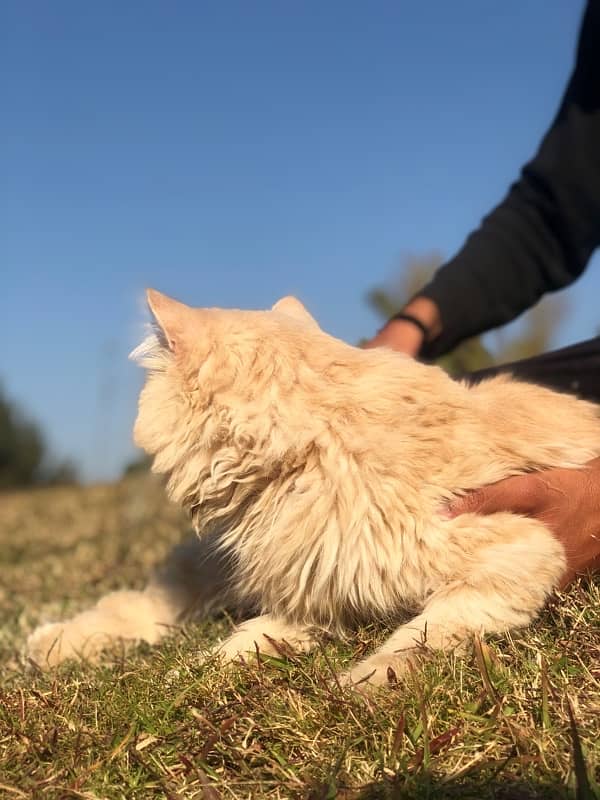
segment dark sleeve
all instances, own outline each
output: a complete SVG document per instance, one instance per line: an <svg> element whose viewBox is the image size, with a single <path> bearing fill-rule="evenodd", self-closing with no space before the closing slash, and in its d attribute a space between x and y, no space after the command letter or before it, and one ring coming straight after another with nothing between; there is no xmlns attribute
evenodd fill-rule
<svg viewBox="0 0 600 800"><path fill-rule="evenodd" d="M579 397L600 404L600 336L595 338L553 351L541 354L514 362L490 367L458 376L472 383L500 374L507 373L518 379L549 387L557 391L575 394Z"/></svg>
<svg viewBox="0 0 600 800"><path fill-rule="evenodd" d="M443 329L439 337L423 349L424 358L434 358L447 352L462 340L508 322L533 305L546 293L560 289L572 283L584 270L594 250L600 243L600 0L588 0L579 37L576 63L558 112L536 155L522 170L520 178L510 189L503 202L486 217L479 228L470 235L457 255L439 269L432 282L418 293L433 300L440 310Z"/></svg>

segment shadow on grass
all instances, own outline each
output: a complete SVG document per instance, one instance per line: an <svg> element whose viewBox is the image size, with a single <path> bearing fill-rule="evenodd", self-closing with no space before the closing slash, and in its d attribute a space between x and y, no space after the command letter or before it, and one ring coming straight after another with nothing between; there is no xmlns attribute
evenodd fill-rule
<svg viewBox="0 0 600 800"><path fill-rule="evenodd" d="M306 795L306 800L460 800L530 800L596 800L600 795L590 790L589 794L581 793L581 787L574 789L557 782L538 782L504 774L446 782L429 773L422 773L417 776L400 776L372 783L359 790L345 788L334 783L318 785Z"/></svg>

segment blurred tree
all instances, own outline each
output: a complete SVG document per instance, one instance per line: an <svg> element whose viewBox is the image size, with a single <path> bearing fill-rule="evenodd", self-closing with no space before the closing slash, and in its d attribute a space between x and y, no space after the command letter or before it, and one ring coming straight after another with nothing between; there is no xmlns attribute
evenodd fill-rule
<svg viewBox="0 0 600 800"><path fill-rule="evenodd" d="M62 485L73 485L79 483L79 477L76 465L70 460L66 459L57 463L52 463L43 467L41 473L38 483L55 486Z"/></svg>
<svg viewBox="0 0 600 800"><path fill-rule="evenodd" d="M45 439L38 425L32 421L25 418L5 394L0 385L0 490L4 489L43 484L75 483L77 478L75 466L68 461L55 463L50 459Z"/></svg>
<svg viewBox="0 0 600 800"><path fill-rule="evenodd" d="M125 477L136 474L149 471L152 464L152 458L146 454L142 453L137 457L128 462L123 469L123 477Z"/></svg>
<svg viewBox="0 0 600 800"><path fill-rule="evenodd" d="M524 314L517 329L508 335L504 329L489 333L484 344L481 337L475 337L463 342L450 353L440 358L437 363L452 374L481 369L491 365L510 362L540 353L549 348L552 334L567 312L567 304L564 296L550 295ZM432 252L421 256L411 255L404 259L399 275L386 286L373 288L367 294L367 301L371 308L380 315L384 322L403 308L410 298L431 279L432 275L444 260L438 252Z"/></svg>

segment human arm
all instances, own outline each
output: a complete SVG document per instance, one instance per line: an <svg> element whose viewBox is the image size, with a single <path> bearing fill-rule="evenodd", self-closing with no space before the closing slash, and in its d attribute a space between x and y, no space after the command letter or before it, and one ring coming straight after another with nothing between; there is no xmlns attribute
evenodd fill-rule
<svg viewBox="0 0 600 800"><path fill-rule="evenodd" d="M441 324L439 311L435 303L424 297L417 297L403 309L402 318L392 317L384 327L365 346L369 348L384 346L414 356L418 355L423 345L425 339L430 340L441 332Z"/></svg>
<svg viewBox="0 0 600 800"><path fill-rule="evenodd" d="M420 291L403 311L411 310L417 300L426 301L437 310L437 330L431 330L428 337L408 333L408 323L391 320L369 344L382 344L430 359L443 355L461 341L508 322L533 305L546 293L568 286L583 272L593 251L600 243L600 46L600 1L589 0L581 29L575 67L557 114L533 159L523 168L519 180L512 185L506 197L468 238L458 254L439 269L431 282ZM414 314L426 323L418 307Z"/></svg>

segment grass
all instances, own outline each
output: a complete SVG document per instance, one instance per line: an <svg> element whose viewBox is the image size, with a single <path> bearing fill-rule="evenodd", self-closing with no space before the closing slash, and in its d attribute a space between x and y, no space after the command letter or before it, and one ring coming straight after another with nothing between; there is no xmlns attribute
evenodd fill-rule
<svg viewBox="0 0 600 800"><path fill-rule="evenodd" d="M388 798L496 798L510 800L600 797L600 581L581 582L557 599L529 631L475 643L464 658L440 655L389 689L366 697L337 687L334 670L371 648L384 632L363 629L348 646L326 645L316 655L287 661L272 659L223 673L201 654L231 627L226 619L178 630L161 646L114 652L102 666L68 664L54 673L42 673L22 658L23 640L36 624L85 608L106 591L119 587L141 587L151 568L187 530L186 520L166 501L151 478L139 477L113 486L48 490L0 495L0 798L169 798L304 798L308 800Z"/></svg>

